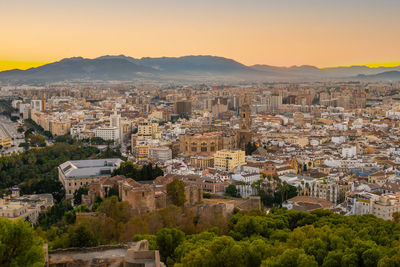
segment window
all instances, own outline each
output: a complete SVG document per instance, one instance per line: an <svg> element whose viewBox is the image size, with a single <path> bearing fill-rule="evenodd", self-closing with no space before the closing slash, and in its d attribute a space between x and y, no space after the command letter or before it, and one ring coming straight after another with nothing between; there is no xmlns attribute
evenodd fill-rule
<svg viewBox="0 0 400 267"><path fill-rule="evenodd" d="M202 144L201 142L201 152L207 152L207 143L203 142Z"/></svg>
<svg viewBox="0 0 400 267"><path fill-rule="evenodd" d="M191 142L191 151L196 152L197 150L197 143L193 142L192 144Z"/></svg>

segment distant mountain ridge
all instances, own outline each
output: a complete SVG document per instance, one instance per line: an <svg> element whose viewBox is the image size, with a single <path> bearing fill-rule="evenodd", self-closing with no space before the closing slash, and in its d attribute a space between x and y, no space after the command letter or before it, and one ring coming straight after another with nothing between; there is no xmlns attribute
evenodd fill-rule
<svg viewBox="0 0 400 267"><path fill-rule="evenodd" d="M360 79L365 80L381 80L400 81L400 71L392 70L394 71L388 71L376 74L370 75L359 74L357 77Z"/></svg>
<svg viewBox="0 0 400 267"><path fill-rule="evenodd" d="M20 81L35 82L80 81L100 80L107 81L157 80L191 80L195 81L208 80L220 80L241 81L245 80L268 81L307 81L336 79L373 80L390 80L397 77L396 72L400 72L400 67L390 67L370 68L366 66L359 66L328 68L321 69L314 66L308 66L278 67L266 65L259 65L247 66L234 60L222 57L212 56L193 56L152 58L146 57L138 59L122 55L115 56L107 55L92 59L80 57L67 58L38 67L25 70L12 70L0 72L0 82L16 82ZM383 75L387 72L393 72Z"/></svg>

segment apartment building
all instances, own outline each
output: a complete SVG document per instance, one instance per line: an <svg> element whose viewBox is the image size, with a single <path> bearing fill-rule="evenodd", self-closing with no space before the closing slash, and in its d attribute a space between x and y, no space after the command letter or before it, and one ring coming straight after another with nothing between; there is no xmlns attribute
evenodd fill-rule
<svg viewBox="0 0 400 267"><path fill-rule="evenodd" d="M386 194L381 196L373 203L372 214L379 218L381 218L387 220L392 220L393 218L393 213L396 212L400 212L400 201L399 196L394 195L390 194Z"/></svg>
<svg viewBox="0 0 400 267"><path fill-rule="evenodd" d="M62 121L55 120L51 120L49 123L49 129L52 134L52 135L57 136L68 134L70 133L71 126L71 122L66 120Z"/></svg>
<svg viewBox="0 0 400 267"><path fill-rule="evenodd" d="M245 157L245 152L241 150L218 150L214 155L214 168L230 172L240 165L242 165L246 164Z"/></svg>
<svg viewBox="0 0 400 267"><path fill-rule="evenodd" d="M170 148L166 147L150 147L148 150L148 157L155 160L164 162L172 159L172 151Z"/></svg>
<svg viewBox="0 0 400 267"><path fill-rule="evenodd" d="M149 145L145 143L143 143L136 145L134 148L134 154L135 156L138 161L148 160L149 158Z"/></svg>
<svg viewBox="0 0 400 267"><path fill-rule="evenodd" d="M3 148L10 148L12 144L11 143L11 139L8 137L0 137L0 146Z"/></svg>
<svg viewBox="0 0 400 267"><path fill-rule="evenodd" d="M99 137L105 140L113 140L117 142L119 139L119 129L116 127L100 127L94 130L96 138L97 137Z"/></svg>
<svg viewBox="0 0 400 267"><path fill-rule="evenodd" d="M143 136L148 137L155 138L157 137L158 129L158 123L154 122L151 122L147 120L140 120L138 124L138 130L137 135L139 136Z"/></svg>

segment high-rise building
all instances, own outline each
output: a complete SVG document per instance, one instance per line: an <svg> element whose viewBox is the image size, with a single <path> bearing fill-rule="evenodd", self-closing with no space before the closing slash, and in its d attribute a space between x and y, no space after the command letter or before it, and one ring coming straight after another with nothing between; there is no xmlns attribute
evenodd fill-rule
<svg viewBox="0 0 400 267"><path fill-rule="evenodd" d="M113 115L110 115L110 127L114 127L118 129L116 138L113 140L120 140L120 139L122 136L121 118L121 117L115 110Z"/></svg>
<svg viewBox="0 0 400 267"><path fill-rule="evenodd" d="M180 116L184 115L188 116L191 115L192 111L192 104L190 101L186 100L182 101L179 101L175 102L174 107L174 112Z"/></svg>
<svg viewBox="0 0 400 267"><path fill-rule="evenodd" d="M32 110L39 111L41 111L45 110L45 101L43 100L31 100L31 106Z"/></svg>
<svg viewBox="0 0 400 267"><path fill-rule="evenodd" d="M282 95L278 94L279 93L275 93L271 95L271 109L275 111L280 109L282 104Z"/></svg>

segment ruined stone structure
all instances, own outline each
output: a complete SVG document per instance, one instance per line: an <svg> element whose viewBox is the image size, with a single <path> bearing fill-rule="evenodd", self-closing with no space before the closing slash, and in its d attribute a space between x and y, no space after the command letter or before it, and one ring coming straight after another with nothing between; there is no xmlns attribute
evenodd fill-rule
<svg viewBox="0 0 400 267"><path fill-rule="evenodd" d="M51 267L132 267L136 266L147 267L165 267L164 263L160 261L159 250L149 250L147 239L138 242L118 245L110 245L88 248L77 248L59 249L48 252L46 266Z"/></svg>
<svg viewBox="0 0 400 267"><path fill-rule="evenodd" d="M155 200L155 187L147 184L142 185L132 179L128 178L118 182L119 188L119 195L122 201L126 201L130 203L136 215L142 215L150 212L156 209Z"/></svg>
<svg viewBox="0 0 400 267"><path fill-rule="evenodd" d="M88 195L82 195L82 202L90 207L94 202L97 197L106 198L110 192L118 192L119 198L123 201L129 202L135 215L142 215L150 212L154 210L161 209L173 204L172 202L168 197L166 189L166 185L171 182L177 177L171 176L159 177L150 184L142 184L124 176L116 176L108 178L104 178L96 182L89 185L89 190ZM201 187L189 183L185 183L185 193L186 199L185 206L189 207L197 204L202 201L203 191Z"/></svg>
<svg viewBox="0 0 400 267"><path fill-rule="evenodd" d="M254 210L261 210L261 201L259 196L253 196L246 199L242 199L224 198L226 197L211 199L204 199L203 203L194 207L196 213L202 216L212 214L218 215L219 214L226 217L232 215L235 210L245 210L249 211Z"/></svg>

